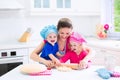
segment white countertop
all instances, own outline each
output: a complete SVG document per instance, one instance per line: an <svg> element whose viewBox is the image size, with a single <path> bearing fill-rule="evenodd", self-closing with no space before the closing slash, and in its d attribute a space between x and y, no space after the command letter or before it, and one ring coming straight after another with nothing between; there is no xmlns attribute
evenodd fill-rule
<svg viewBox="0 0 120 80"><path fill-rule="evenodd" d="M67 72L61 72L55 69L52 69L52 74L50 75L45 75L39 76L41 75L37 76L32 76L24 74L23 75L20 71L20 66L18 66L18 67L12 70L4 75L0 77L0 80L103 80L103 79L99 77L97 73L95 71L100 68L104 68L101 66L91 66L90 68L83 70L74 70ZM112 77L108 80L120 80L120 78L116 78ZM120 69L116 70L120 72Z"/></svg>
<svg viewBox="0 0 120 80"><path fill-rule="evenodd" d="M15 41L4 42L0 42L0 50L3 49L7 49L20 48L25 48L36 47L42 42L40 40L36 40L27 42L21 42L17 41L13 40Z"/></svg>
<svg viewBox="0 0 120 80"><path fill-rule="evenodd" d="M87 38L87 44L91 46L101 48L113 50L118 51L120 52L120 41L116 40L111 40L103 39L91 38Z"/></svg>

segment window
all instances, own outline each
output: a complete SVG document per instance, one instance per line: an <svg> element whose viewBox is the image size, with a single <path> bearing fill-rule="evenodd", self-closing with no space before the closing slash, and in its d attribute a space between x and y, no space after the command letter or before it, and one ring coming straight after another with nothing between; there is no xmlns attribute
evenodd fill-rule
<svg viewBox="0 0 120 80"><path fill-rule="evenodd" d="M108 33L108 37L111 39L120 39L120 3L119 5L120 0L102 0L101 7L101 22L102 24L106 24L106 23L110 25L110 27Z"/></svg>
<svg viewBox="0 0 120 80"><path fill-rule="evenodd" d="M113 3L113 7L114 7L112 11L113 11L113 16L114 20L113 23L114 21L115 30L116 32L120 32L120 3L119 5L120 1L120 0L114 0Z"/></svg>

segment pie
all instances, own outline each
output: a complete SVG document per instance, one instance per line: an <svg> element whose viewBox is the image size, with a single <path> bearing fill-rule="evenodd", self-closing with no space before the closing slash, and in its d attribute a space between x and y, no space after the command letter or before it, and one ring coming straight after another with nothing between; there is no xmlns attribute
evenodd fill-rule
<svg viewBox="0 0 120 80"><path fill-rule="evenodd" d="M24 64L20 66L20 71L23 73L29 74L42 72L48 69L47 68L45 65L41 64Z"/></svg>

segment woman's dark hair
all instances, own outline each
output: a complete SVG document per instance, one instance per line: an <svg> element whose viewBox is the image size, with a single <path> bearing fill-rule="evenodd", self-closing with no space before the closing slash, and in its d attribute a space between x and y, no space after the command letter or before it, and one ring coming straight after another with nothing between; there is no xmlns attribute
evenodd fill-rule
<svg viewBox="0 0 120 80"><path fill-rule="evenodd" d="M72 21L68 18L62 18L58 21L57 28L58 32L60 28L69 28L73 29Z"/></svg>

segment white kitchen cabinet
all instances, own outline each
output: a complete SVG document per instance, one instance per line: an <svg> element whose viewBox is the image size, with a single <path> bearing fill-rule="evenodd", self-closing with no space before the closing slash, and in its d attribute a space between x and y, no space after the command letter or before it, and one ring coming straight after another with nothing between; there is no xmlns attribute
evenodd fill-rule
<svg viewBox="0 0 120 80"><path fill-rule="evenodd" d="M77 5L77 9L79 14L86 15L100 15L100 12L101 0L77 0L80 1L76 3Z"/></svg>
<svg viewBox="0 0 120 80"><path fill-rule="evenodd" d="M105 59L107 56L111 56L115 59L112 59L116 61L114 61L115 63L115 64L120 66L120 62L119 64L120 60L120 57L119 59L120 55L120 41L116 40L103 39L91 38L87 38L87 42L88 44L87 45L93 48L96 52L96 53L93 59L93 64L101 65L105 65ZM110 62L112 63L113 61Z"/></svg>
<svg viewBox="0 0 120 80"><path fill-rule="evenodd" d="M95 55L92 60L92 64L99 65L104 65L104 56L100 50L101 49L95 48L93 46L93 48L95 51Z"/></svg>
<svg viewBox="0 0 120 80"><path fill-rule="evenodd" d="M24 9L23 5L22 5L16 0L0 0L0 10L20 10Z"/></svg>
<svg viewBox="0 0 120 80"><path fill-rule="evenodd" d="M99 47L99 44L98 47L95 47L91 46L95 51L96 52L94 57L92 61L94 63L92 64L99 65L105 65L106 60L105 60L107 56L112 56L114 60L114 61L111 61L111 64L113 62L115 65L120 66L120 62L119 64L120 60L120 57L119 59L120 55L120 52L115 50L107 49Z"/></svg>
<svg viewBox="0 0 120 80"><path fill-rule="evenodd" d="M32 0L31 7L31 14L34 15L90 15L91 16L96 15L100 15L100 6L101 0L71 0L71 4L69 8L66 8L63 6L63 8L60 8L56 7L61 4L57 4L57 1L56 3L57 0L50 0L50 4L49 2L50 6L47 8L42 8L44 7L40 8L42 7L38 8L35 8L34 6L34 2L33 1L35 0ZM64 2L64 0L62 1ZM64 5L64 4L66 3L62 4Z"/></svg>

